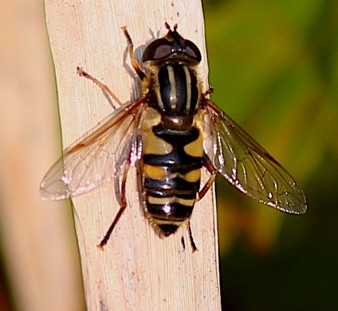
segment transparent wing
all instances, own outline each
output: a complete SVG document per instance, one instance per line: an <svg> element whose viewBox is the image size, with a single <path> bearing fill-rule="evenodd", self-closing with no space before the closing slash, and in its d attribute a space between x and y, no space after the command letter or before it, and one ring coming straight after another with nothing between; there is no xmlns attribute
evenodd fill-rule
<svg viewBox="0 0 338 311"><path fill-rule="evenodd" d="M40 186L40 193L43 199L48 200L60 200L81 195L94 189L118 176L124 164L131 156L135 161L139 157L136 134L136 130L142 107L142 97L135 102L120 108L105 119L96 127L91 130L70 146L64 150L64 156L57 161L46 174Z"/></svg>
<svg viewBox="0 0 338 311"><path fill-rule="evenodd" d="M261 202L284 212L296 214L302 214L306 212L307 207L305 195L287 171L271 156L256 141L210 100L206 100L206 108L211 119L210 125L213 133L213 157L212 162L220 174L230 183L245 194L250 196Z"/></svg>

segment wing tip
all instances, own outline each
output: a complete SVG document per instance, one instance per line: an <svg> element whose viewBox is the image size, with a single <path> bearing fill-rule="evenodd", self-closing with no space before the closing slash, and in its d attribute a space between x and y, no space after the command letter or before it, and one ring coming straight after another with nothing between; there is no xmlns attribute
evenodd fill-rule
<svg viewBox="0 0 338 311"><path fill-rule="evenodd" d="M43 184L41 184L40 189L40 196L43 201L58 201L67 199L71 196L70 195L69 191L65 192L66 191L52 192L46 190L48 189L44 187Z"/></svg>

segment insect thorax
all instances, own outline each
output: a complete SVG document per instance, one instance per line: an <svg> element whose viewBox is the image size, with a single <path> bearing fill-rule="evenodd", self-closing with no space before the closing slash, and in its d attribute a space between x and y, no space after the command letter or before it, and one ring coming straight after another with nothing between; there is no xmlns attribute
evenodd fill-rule
<svg viewBox="0 0 338 311"><path fill-rule="evenodd" d="M162 115L170 117L190 117L191 120L198 108L200 99L200 89L196 73L194 69L187 65L179 62L164 63L162 66L154 66L151 75L150 90L153 101L150 105L161 112Z"/></svg>

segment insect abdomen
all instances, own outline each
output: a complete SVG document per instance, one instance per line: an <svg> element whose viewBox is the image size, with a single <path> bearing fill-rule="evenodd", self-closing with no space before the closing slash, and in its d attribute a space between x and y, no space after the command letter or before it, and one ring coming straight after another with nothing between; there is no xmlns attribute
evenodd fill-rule
<svg viewBox="0 0 338 311"><path fill-rule="evenodd" d="M200 131L196 127L192 127L188 130L178 130L166 129L161 123L153 126L143 142L143 186L145 214L160 235L167 236L175 232L180 225L190 218L200 186L201 171L203 154L202 139ZM154 146L156 146L156 153L155 151Z"/></svg>

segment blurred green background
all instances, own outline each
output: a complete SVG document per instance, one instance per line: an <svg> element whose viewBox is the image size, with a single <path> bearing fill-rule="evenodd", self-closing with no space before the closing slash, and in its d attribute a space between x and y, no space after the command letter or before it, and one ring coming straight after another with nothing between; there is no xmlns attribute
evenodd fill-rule
<svg viewBox="0 0 338 311"><path fill-rule="evenodd" d="M206 37L210 70L210 83L215 89L212 99L218 105L270 152L291 174L303 188L308 200L309 210L305 216L287 215L264 206L240 194L220 178L217 183L219 223L221 250L222 299L225 310L338 310L338 202L337 161L338 141L337 137L338 67L338 2L333 0L261 1L242 0L238 1L205 0Z"/></svg>

